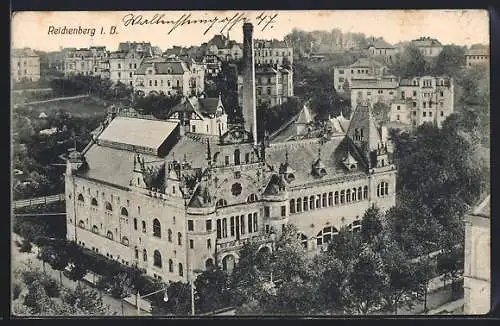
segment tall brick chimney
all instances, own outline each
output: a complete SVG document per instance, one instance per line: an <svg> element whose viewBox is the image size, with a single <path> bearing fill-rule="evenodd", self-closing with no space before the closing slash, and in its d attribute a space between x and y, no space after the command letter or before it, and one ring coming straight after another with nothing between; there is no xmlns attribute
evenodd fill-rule
<svg viewBox="0 0 500 326"><path fill-rule="evenodd" d="M257 129L255 97L255 68L254 57L253 34L253 25L250 23L244 23L243 28L243 81L242 90L243 94L242 99L242 110L245 130L251 132L253 137L253 141L256 146L257 142Z"/></svg>

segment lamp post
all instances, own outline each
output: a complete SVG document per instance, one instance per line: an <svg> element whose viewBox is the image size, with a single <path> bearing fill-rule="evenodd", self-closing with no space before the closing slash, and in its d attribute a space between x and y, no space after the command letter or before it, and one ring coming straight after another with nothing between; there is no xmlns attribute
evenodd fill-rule
<svg viewBox="0 0 500 326"><path fill-rule="evenodd" d="M136 302L137 312L137 316L140 316L140 307L141 299L152 295L160 292L165 291L163 300L164 302L168 302L168 300L167 287L165 287L161 289L148 294L143 296L140 295L139 291L137 291Z"/></svg>

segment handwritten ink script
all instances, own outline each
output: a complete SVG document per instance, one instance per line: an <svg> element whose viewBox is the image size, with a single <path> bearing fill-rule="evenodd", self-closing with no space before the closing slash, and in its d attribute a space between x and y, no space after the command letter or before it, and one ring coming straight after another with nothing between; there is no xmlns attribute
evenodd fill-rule
<svg viewBox="0 0 500 326"><path fill-rule="evenodd" d="M125 27L151 25L170 25L171 27L168 32L168 35L180 27L187 25L200 25L207 26L203 33L205 35L216 26L221 26L220 33L229 32L236 24L241 23L250 22L250 19L245 14L240 12L230 16L223 17L219 16L215 16L208 19L197 19L193 17L191 13L182 14L178 19L169 19L163 14L156 13L150 17L146 17L140 14L129 13L122 17L122 22ZM255 19L255 25L259 27L261 31L273 28L279 14L269 14L262 11Z"/></svg>

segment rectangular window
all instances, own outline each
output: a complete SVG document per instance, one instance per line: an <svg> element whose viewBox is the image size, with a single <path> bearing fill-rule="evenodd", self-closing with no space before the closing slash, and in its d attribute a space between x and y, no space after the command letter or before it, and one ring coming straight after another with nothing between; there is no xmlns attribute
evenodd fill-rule
<svg viewBox="0 0 500 326"><path fill-rule="evenodd" d="M417 92L415 91L413 91L413 96L416 97L417 96Z"/></svg>
<svg viewBox="0 0 500 326"><path fill-rule="evenodd" d="M245 163L247 163L247 165L250 161L250 155L251 154L247 153L245 155Z"/></svg>
<svg viewBox="0 0 500 326"><path fill-rule="evenodd" d="M206 231L208 232L212 231L212 220L206 220Z"/></svg>
<svg viewBox="0 0 500 326"><path fill-rule="evenodd" d="M240 232L241 234L245 234L245 217L246 216L242 215L240 217Z"/></svg>
<svg viewBox="0 0 500 326"><path fill-rule="evenodd" d="M264 209L264 216L266 217L270 217L270 208L269 206L265 206Z"/></svg>
<svg viewBox="0 0 500 326"><path fill-rule="evenodd" d="M225 217L222 221L222 234L223 238L227 238L227 220Z"/></svg>
<svg viewBox="0 0 500 326"><path fill-rule="evenodd" d="M194 225L193 220L188 220L188 231L193 231L194 229Z"/></svg>
<svg viewBox="0 0 500 326"><path fill-rule="evenodd" d="M426 111L423 111L423 117L426 117Z"/></svg>
<svg viewBox="0 0 500 326"><path fill-rule="evenodd" d="M253 224L252 214L250 214L252 213L248 214L247 221L248 229L248 233L252 233L253 232L252 228Z"/></svg>
<svg viewBox="0 0 500 326"><path fill-rule="evenodd" d="M400 110L400 106L398 104L397 109L398 110Z"/></svg>
<svg viewBox="0 0 500 326"><path fill-rule="evenodd" d="M230 235L233 236L235 235L235 223L234 216L231 216L230 221Z"/></svg>
<svg viewBox="0 0 500 326"><path fill-rule="evenodd" d="M281 216L286 216L286 206L281 206Z"/></svg>
<svg viewBox="0 0 500 326"><path fill-rule="evenodd" d="M432 117L432 111L429 111L429 117Z"/></svg>
<svg viewBox="0 0 500 326"><path fill-rule="evenodd" d="M189 241L190 249L193 249L194 247L194 240L190 239Z"/></svg>
<svg viewBox="0 0 500 326"><path fill-rule="evenodd" d="M229 156L225 156L225 164L226 166L229 165Z"/></svg>
<svg viewBox="0 0 500 326"><path fill-rule="evenodd" d="M441 117L445 116L444 115L444 112L442 110L440 113Z"/></svg>
<svg viewBox="0 0 500 326"><path fill-rule="evenodd" d="M207 249L211 249L211 239L207 239Z"/></svg>
<svg viewBox="0 0 500 326"><path fill-rule="evenodd" d="M216 230L217 234L217 239L221 239L222 237L222 229L221 220L219 219L218 218L216 224L217 232Z"/></svg>
<svg viewBox="0 0 500 326"><path fill-rule="evenodd" d="M258 230L258 226L257 213L253 213L253 228L254 232L257 232Z"/></svg>
<svg viewBox="0 0 500 326"><path fill-rule="evenodd" d="M270 232L270 227L267 223L265 226L265 232L268 233Z"/></svg>

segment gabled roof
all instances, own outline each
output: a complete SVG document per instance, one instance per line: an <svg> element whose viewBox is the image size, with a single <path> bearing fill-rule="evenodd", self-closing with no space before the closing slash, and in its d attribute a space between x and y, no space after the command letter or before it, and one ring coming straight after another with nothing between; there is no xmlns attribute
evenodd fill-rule
<svg viewBox="0 0 500 326"><path fill-rule="evenodd" d="M170 61L163 58L159 58L156 60L150 60L142 62L138 69L136 70L135 75L145 75L148 69L149 68L153 68L155 74L164 75L181 75L189 71L189 69L184 61Z"/></svg>
<svg viewBox="0 0 500 326"><path fill-rule="evenodd" d="M412 44L418 47L425 47L438 46L442 46L441 42L438 40L434 38L426 37L422 37L411 41Z"/></svg>
<svg viewBox="0 0 500 326"><path fill-rule="evenodd" d="M361 58L349 66L351 68L368 68L375 67L379 68L384 67L384 65L376 60L369 58Z"/></svg>
<svg viewBox="0 0 500 326"><path fill-rule="evenodd" d="M170 110L170 114L177 112L193 113L194 112L201 117L205 116L205 117L215 113L219 107L224 110L222 102L220 98L201 98L193 97L180 103L175 106Z"/></svg>
<svg viewBox="0 0 500 326"><path fill-rule="evenodd" d="M356 108L352 116L349 128L347 134L350 138L354 140L356 139L355 134L361 132L358 130L363 129L363 141L366 146L360 150L364 151L370 151L377 150L381 142L381 136L376 122L372 115L370 105L360 104Z"/></svg>
<svg viewBox="0 0 500 326"><path fill-rule="evenodd" d="M381 38L375 39L371 38L373 39L369 42L369 47L373 46L374 47L378 49L391 49L396 48Z"/></svg>
<svg viewBox="0 0 500 326"><path fill-rule="evenodd" d="M221 34L216 34L206 43L209 45L214 45L219 49L223 49L228 48L229 43L229 39L225 36Z"/></svg>

